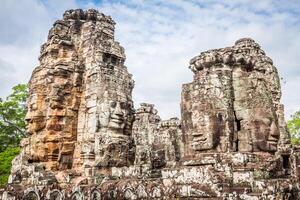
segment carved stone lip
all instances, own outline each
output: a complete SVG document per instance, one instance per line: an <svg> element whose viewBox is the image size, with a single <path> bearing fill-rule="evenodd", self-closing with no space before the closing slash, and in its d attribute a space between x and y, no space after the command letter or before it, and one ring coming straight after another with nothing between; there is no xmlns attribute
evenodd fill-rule
<svg viewBox="0 0 300 200"><path fill-rule="evenodd" d="M124 119L120 117L111 117L111 121L114 122L119 123L123 123L124 121Z"/></svg>
<svg viewBox="0 0 300 200"><path fill-rule="evenodd" d="M206 138L200 138L196 137L192 140L195 142L204 142L208 139Z"/></svg>
<svg viewBox="0 0 300 200"><path fill-rule="evenodd" d="M203 137L203 133L195 132L194 132L191 134L195 137Z"/></svg>
<svg viewBox="0 0 300 200"><path fill-rule="evenodd" d="M203 142L207 141L207 138L201 137L195 137L194 136L193 141L198 142Z"/></svg>

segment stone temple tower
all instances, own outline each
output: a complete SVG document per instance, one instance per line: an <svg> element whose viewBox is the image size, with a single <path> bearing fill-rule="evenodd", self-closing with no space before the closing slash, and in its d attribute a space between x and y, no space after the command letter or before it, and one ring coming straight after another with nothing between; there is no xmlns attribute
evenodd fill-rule
<svg viewBox="0 0 300 200"><path fill-rule="evenodd" d="M92 9L85 11L78 9L65 11L62 20L56 21L50 30L47 41L42 47L39 59L40 63L33 72L29 84L28 112L26 116L28 137L21 141L22 152L12 161L12 168L8 183L4 189L0 189L0 200L85 200L89 199L98 200L172 200L176 199L211 200L265 200L269 199L292 200L300 199L300 147L291 145L284 118L283 106L280 102L281 94L280 85L277 71L272 61L255 41L249 38L239 39L233 46L204 52L190 60L190 68L194 74L193 82L182 85L181 120L176 117L163 121L152 103L141 103L139 108L134 110L132 96L134 83L124 64L125 60L124 50L114 38L114 29L115 23L111 18Z"/></svg>
<svg viewBox="0 0 300 200"><path fill-rule="evenodd" d="M31 136L23 141L23 151L19 157L18 162L39 163L43 163L46 170L59 171L74 169L78 172L84 172L89 176L93 174L94 168L113 166L126 166L133 162L134 158L130 149L132 144L131 133L131 128L133 120L133 104L131 95L134 83L124 64L125 58L124 49L114 39L114 27L115 23L111 18L104 15L95 10L89 10L85 12L81 10L71 10L65 12L63 19L55 22L49 33L47 42L42 46L39 66L35 69L30 80L30 94L28 102L28 112L26 116L28 123L28 132ZM14 169L16 170L22 173L22 169Z"/></svg>
<svg viewBox="0 0 300 200"><path fill-rule="evenodd" d="M249 38L245 38L237 41L232 48L217 49L204 52L191 60L190 67L194 74L194 82L184 85L182 96L182 111L183 129L187 143L185 151L187 156L190 155L194 156L206 152L276 152L278 142L281 138L281 143L285 142L288 136L286 129L282 111L283 107L280 103L281 92L278 74L271 59L265 55L264 51L260 49L259 45Z"/></svg>

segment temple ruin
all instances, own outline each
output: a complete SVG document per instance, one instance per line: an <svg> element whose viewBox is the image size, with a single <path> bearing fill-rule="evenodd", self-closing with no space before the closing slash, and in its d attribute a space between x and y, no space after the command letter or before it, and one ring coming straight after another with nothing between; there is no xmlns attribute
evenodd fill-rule
<svg viewBox="0 0 300 200"><path fill-rule="evenodd" d="M85 11L78 9L65 11L63 19L55 22L49 33L47 42L42 45L39 60L40 64L34 70L29 83L30 93L26 118L28 137L21 141L22 152L14 159L9 181L0 199L5 200L21 199L28 200L88 200L184 199L189 200L196 199L261 200L295 200L300 199L300 148L291 145L284 117L283 106L280 102L281 94L279 76L272 61L254 40L247 38L238 39L233 46L204 52L192 59L189 67L194 75L192 83L183 84L181 98L181 118L161 119L154 105L149 103L143 103L135 110L132 98L134 82L125 65L125 50L114 38L115 22L109 17L92 9Z"/></svg>

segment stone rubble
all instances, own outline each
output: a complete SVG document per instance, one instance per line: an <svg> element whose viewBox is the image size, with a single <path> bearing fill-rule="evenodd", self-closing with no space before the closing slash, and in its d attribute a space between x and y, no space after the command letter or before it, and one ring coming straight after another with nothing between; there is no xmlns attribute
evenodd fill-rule
<svg viewBox="0 0 300 200"><path fill-rule="evenodd" d="M39 59L40 63L33 72L30 81L30 93L26 118L29 137L21 141L22 152L14 159L9 182L0 196L1 200L23 199L28 200L49 199L53 200L70 199L74 200L93 199L199 199L258 200L276 199L289 200L300 199L300 147L292 146L286 126L283 111L283 106L280 102L281 94L279 76L272 61L254 40L247 38L240 39L231 47L206 51L190 60L190 68L194 74L193 82L183 85L181 104L181 119L175 118L161 120L153 104L143 103L135 110L133 105L132 94L134 83L124 64L125 56L124 49L114 39L114 30L115 22L109 17L92 9L85 11L79 9L65 11L63 19L55 22L49 33L47 42L42 47Z"/></svg>

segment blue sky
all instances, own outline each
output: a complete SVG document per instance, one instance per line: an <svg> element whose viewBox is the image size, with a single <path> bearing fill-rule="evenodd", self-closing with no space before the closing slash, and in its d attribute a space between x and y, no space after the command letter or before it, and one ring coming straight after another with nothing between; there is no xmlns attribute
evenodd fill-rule
<svg viewBox="0 0 300 200"><path fill-rule="evenodd" d="M139 103L144 102L154 103L163 119L175 116L180 116L180 100L181 84L192 81L192 73L188 68L189 60L203 51L214 48L219 48L233 45L236 40L242 37L250 37L257 41L272 59L280 74L283 93L282 101L285 106L286 117L300 109L300 25L300 0L192 0L188 1L180 0L139 0L115 1L107 0L101 1L49 0L45 1L37 0L1 0L0 7L0 83L1 87L0 96L4 97L9 93L12 86L16 84L28 82L32 71L38 64L38 57L41 44L45 42L48 32L55 20L61 18L64 11L68 9L81 8L94 8L113 18L116 22L116 39L125 47L127 58L126 62L129 72L133 74L136 84L133 95L137 107Z"/></svg>

